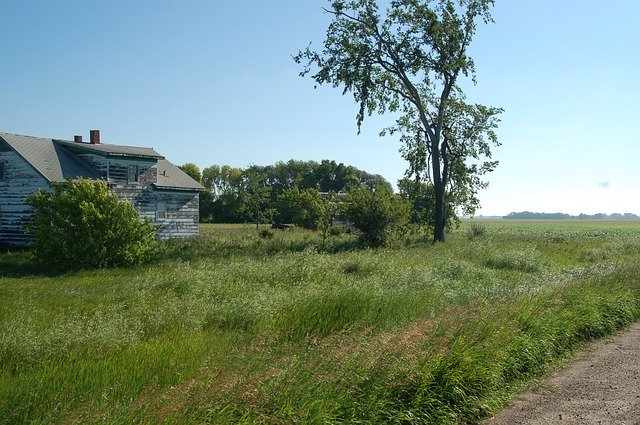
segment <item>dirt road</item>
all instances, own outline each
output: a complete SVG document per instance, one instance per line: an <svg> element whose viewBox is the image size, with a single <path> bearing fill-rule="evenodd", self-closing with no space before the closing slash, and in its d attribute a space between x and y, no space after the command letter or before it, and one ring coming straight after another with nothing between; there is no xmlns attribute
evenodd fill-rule
<svg viewBox="0 0 640 425"><path fill-rule="evenodd" d="M640 321L620 333L597 342L579 354L569 365L553 374L532 391L519 397L514 405L484 423L486 425L537 424L611 424L640 425Z"/></svg>

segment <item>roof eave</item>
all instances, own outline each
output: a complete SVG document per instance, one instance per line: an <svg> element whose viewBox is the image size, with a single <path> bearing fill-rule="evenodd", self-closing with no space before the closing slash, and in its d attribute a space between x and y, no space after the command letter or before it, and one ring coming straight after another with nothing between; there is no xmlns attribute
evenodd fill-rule
<svg viewBox="0 0 640 425"><path fill-rule="evenodd" d="M189 188L173 186L163 186L155 184L151 184L153 185L155 189L162 190L173 190L177 191L194 192L202 192L205 190L204 187L200 188Z"/></svg>
<svg viewBox="0 0 640 425"><path fill-rule="evenodd" d="M166 159L162 156L142 155L138 155L119 153L104 153L104 155L102 156L109 157L123 157L130 158L145 159L154 160L156 161L160 159Z"/></svg>

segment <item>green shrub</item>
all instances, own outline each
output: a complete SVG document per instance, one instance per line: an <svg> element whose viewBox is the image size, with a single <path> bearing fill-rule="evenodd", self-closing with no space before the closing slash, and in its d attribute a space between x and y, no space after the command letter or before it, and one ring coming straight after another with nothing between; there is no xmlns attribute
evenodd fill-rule
<svg viewBox="0 0 640 425"><path fill-rule="evenodd" d="M271 229L265 228L264 228L260 230L259 233L260 238L265 239L269 239L273 238L274 234L274 233Z"/></svg>
<svg viewBox="0 0 640 425"><path fill-rule="evenodd" d="M318 190L312 188L300 190L296 187L285 191L278 197L278 212L280 222L289 222L304 228L314 230L324 227L323 225L330 222L329 213L326 202L321 197Z"/></svg>
<svg viewBox="0 0 640 425"><path fill-rule="evenodd" d="M39 191L28 197L26 202L35 208L34 220L26 227L26 231L34 235L35 239L32 245L32 254L36 261L44 266L60 270L122 266L129 266L141 263L148 258L156 246L155 229L147 220L141 221L138 212L130 202L119 200L117 196L109 192L106 181L81 180L52 185L53 192Z"/></svg>
<svg viewBox="0 0 640 425"><path fill-rule="evenodd" d="M343 210L345 216L361 234L362 241L371 247L385 246L391 235L395 232L406 228L409 221L409 204L385 187L380 186L372 191L365 187L359 187L349 192L345 199Z"/></svg>
<svg viewBox="0 0 640 425"><path fill-rule="evenodd" d="M482 236L486 235L487 231L486 227L484 225L477 223L473 222L475 223L471 223L466 233L468 238L471 239L478 237L482 237Z"/></svg>
<svg viewBox="0 0 640 425"><path fill-rule="evenodd" d="M340 226L335 225L329 227L328 230L329 235L334 236L340 236L344 231L344 229Z"/></svg>

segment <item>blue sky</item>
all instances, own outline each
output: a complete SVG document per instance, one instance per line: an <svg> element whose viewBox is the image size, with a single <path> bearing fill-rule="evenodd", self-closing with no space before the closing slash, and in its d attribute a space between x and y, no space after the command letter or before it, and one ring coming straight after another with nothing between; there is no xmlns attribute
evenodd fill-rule
<svg viewBox="0 0 640 425"><path fill-rule="evenodd" d="M325 0L145 1L70 1L1 0L0 5L0 131L46 137L71 139L77 133L88 139L89 129L100 129L103 142L153 147L174 163L194 162L202 168L216 163L243 166L292 159L333 159L383 176L393 183L403 176L406 166L399 153L397 139L377 137L379 130L391 123L391 117L370 117L359 136L355 125L356 106L351 98L328 86L315 89L312 80L298 77L299 69L290 56L310 43L319 49L330 17L322 12ZM640 28L640 2L633 0L497 0L493 13L496 23L479 27L471 51L476 62L478 86L467 83L468 100L506 108L498 134L503 145L493 151L500 167L487 177L491 186L480 194L482 215L498 215L525 210L568 213L629 212L640 214Z"/></svg>

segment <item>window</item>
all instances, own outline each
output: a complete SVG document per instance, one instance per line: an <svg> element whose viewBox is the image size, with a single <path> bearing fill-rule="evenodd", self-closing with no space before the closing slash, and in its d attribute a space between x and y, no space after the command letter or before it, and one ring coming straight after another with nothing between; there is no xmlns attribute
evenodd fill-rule
<svg viewBox="0 0 640 425"><path fill-rule="evenodd" d="M167 218L166 210L167 206L165 201L157 201L156 208L156 219L163 219Z"/></svg>
<svg viewBox="0 0 640 425"><path fill-rule="evenodd" d="M5 162L4 160L0 160L0 181L4 181L6 177Z"/></svg>
<svg viewBox="0 0 640 425"><path fill-rule="evenodd" d="M129 165L128 168L128 182L138 182L139 180L139 175L138 166L136 165Z"/></svg>

